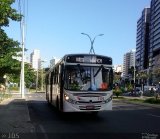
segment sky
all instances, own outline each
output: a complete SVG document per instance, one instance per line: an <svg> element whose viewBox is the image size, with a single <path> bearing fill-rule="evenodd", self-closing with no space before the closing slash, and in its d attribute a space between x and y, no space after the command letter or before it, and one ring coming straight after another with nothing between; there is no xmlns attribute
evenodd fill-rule
<svg viewBox="0 0 160 139"><path fill-rule="evenodd" d="M150 7L150 0L25 0L27 4L26 5L25 19L26 21L26 43L25 47L29 50L25 54L29 56L31 52L35 49L40 49L41 59L46 61L46 66L48 66L50 61L53 57L58 58L62 58L65 54L76 53L89 53L91 45L89 38L85 35L80 34L85 33L89 35L93 39L96 35L105 34L102 36L97 36L94 43L94 50L96 54L112 57L114 65L123 64L123 55L128 52L132 49L136 49L136 30L137 20L141 17L142 11L145 7ZM20 41L20 26L18 22L11 21L9 27L5 28L6 31L9 36L14 39ZM12 6L18 10L18 0L16 0Z"/></svg>

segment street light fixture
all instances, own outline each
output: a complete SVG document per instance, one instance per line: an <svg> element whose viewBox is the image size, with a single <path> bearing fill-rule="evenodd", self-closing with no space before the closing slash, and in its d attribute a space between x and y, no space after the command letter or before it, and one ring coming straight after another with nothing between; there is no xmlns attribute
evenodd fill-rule
<svg viewBox="0 0 160 139"><path fill-rule="evenodd" d="M101 36L105 35L104 34L100 34L95 36L93 40L91 38L88 34L84 33L80 33L83 35L85 35L89 37L91 44L91 46L89 54L93 54L91 53L95 54L95 52L93 46L94 42L96 38L96 37Z"/></svg>

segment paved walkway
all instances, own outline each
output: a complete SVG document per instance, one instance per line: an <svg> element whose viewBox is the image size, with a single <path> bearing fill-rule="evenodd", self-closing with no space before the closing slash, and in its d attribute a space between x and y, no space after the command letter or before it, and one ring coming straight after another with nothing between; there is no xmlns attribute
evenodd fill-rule
<svg viewBox="0 0 160 139"><path fill-rule="evenodd" d="M14 98L10 98L5 100L0 103L0 139L17 138L24 138L28 139L28 137L31 138L35 138L35 129L33 124L31 123L29 113L27 104L25 100L26 99Z"/></svg>

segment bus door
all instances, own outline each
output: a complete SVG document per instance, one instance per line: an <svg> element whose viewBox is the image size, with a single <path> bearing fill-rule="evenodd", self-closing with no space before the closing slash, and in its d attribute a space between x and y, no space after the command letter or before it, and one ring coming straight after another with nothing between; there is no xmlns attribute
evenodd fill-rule
<svg viewBox="0 0 160 139"><path fill-rule="evenodd" d="M60 73L59 75L60 83L59 81L60 93L60 110L64 111L63 110L63 96L64 82L64 64L63 64L59 67L60 69L59 68Z"/></svg>
<svg viewBox="0 0 160 139"><path fill-rule="evenodd" d="M53 91L53 71L49 74L51 74L50 77L50 91L49 96L50 94L49 99L50 97L50 103L52 103L52 99Z"/></svg>
<svg viewBox="0 0 160 139"><path fill-rule="evenodd" d="M45 79L46 89L46 98L49 103L49 88L50 90L49 85L49 74L47 74Z"/></svg>

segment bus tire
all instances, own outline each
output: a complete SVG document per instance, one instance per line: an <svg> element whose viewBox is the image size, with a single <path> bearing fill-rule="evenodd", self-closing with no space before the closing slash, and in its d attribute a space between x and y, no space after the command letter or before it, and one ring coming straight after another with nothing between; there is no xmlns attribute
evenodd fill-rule
<svg viewBox="0 0 160 139"><path fill-rule="evenodd" d="M46 95L46 99L48 104L49 104L49 98L47 93Z"/></svg>
<svg viewBox="0 0 160 139"><path fill-rule="evenodd" d="M59 100L57 96L56 103L56 107L59 112Z"/></svg>
<svg viewBox="0 0 160 139"><path fill-rule="evenodd" d="M46 100L48 100L48 94L47 89L45 93L46 95Z"/></svg>

